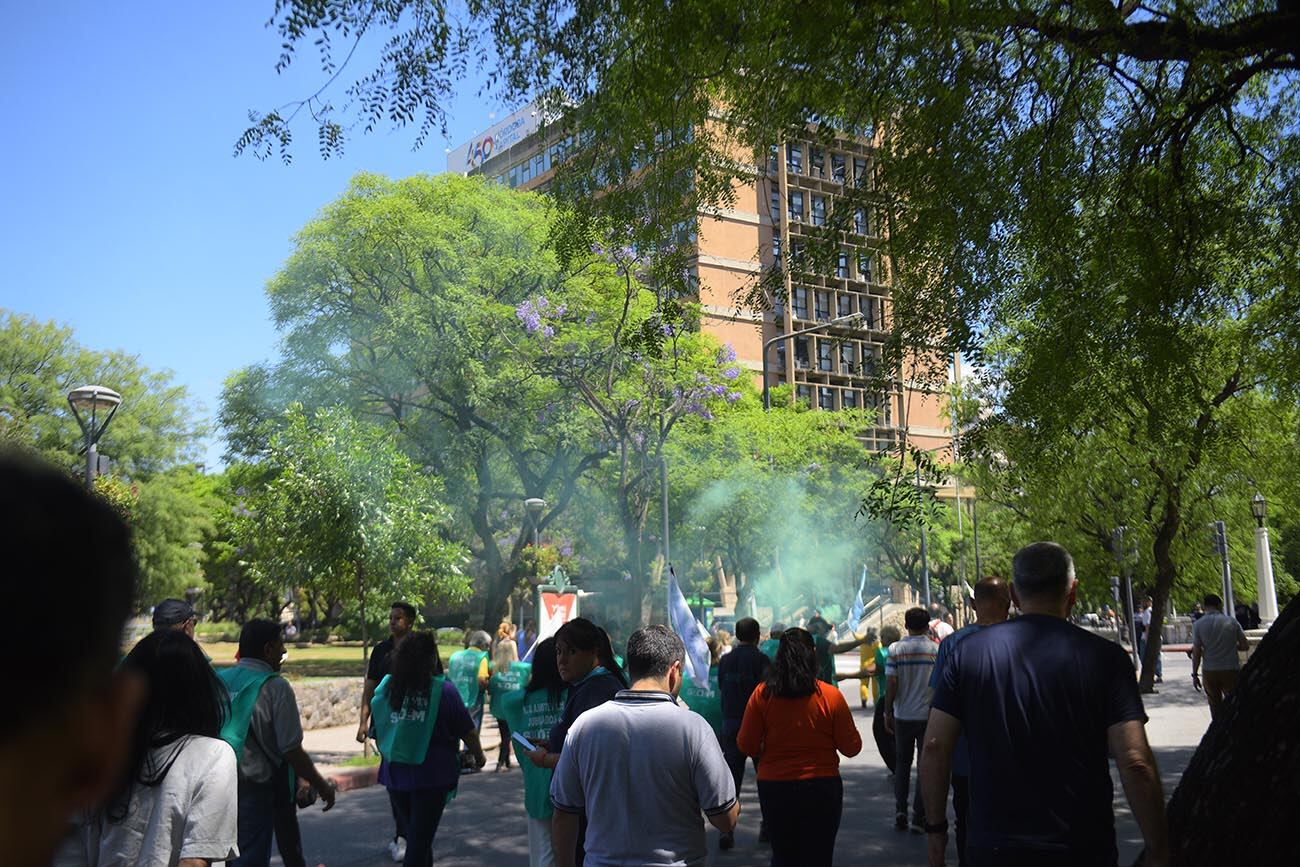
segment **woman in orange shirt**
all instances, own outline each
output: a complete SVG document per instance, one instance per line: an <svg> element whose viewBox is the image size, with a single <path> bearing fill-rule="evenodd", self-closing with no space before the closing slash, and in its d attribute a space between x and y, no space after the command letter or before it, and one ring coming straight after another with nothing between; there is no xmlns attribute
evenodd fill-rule
<svg viewBox="0 0 1300 867"><path fill-rule="evenodd" d="M759 803L772 846L772 866L791 867L798 865L830 865L841 816L843 791L838 769L840 752L848 758L859 754L863 744L846 700L838 688L818 680L818 667L813 638L807 630L792 627L783 633L765 684L753 690L736 740L740 751L757 759Z"/></svg>

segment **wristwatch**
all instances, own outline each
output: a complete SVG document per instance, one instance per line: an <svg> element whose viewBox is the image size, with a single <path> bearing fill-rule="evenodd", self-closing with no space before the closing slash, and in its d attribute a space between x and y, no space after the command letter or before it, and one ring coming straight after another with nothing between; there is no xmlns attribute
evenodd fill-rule
<svg viewBox="0 0 1300 867"><path fill-rule="evenodd" d="M938 834L948 832L949 824L946 819L941 822L932 824L928 823L924 823L924 831L928 834Z"/></svg>

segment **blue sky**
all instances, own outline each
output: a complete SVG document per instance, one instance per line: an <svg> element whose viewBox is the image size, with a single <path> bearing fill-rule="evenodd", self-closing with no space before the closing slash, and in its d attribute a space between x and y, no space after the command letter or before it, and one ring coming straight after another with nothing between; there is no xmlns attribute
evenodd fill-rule
<svg viewBox="0 0 1300 867"><path fill-rule="evenodd" d="M247 110L273 108L312 91L324 80L310 50L286 73L277 77L278 33L264 26L273 8L272 0L193 4L134 0L122 3L0 0L0 113L7 131L0 138L0 165L4 165L4 207L0 209L0 307L73 327L79 342L96 349L124 349L152 369L169 369L201 405L200 418L215 414L222 381L232 370L276 355L277 336L269 320L263 287L290 253L292 236L360 170L398 176L445 170L445 150L491 124L490 112L504 108L477 94L477 82L467 82L452 106L448 142L434 136L422 151L412 152L413 130L381 131L353 139L342 159L322 161L310 122L295 130L298 140L293 164L233 156L233 143L245 126ZM204 446L208 466L219 465L222 445L214 434Z"/></svg>

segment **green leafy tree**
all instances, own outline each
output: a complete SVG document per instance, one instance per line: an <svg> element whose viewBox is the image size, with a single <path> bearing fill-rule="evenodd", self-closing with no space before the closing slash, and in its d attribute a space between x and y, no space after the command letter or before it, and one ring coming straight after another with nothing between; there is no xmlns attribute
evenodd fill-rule
<svg viewBox="0 0 1300 867"><path fill-rule="evenodd" d="M438 499L438 484L397 448L393 431L357 421L342 409L328 408L309 414L298 405L290 407L282 429L272 436L265 461L266 485L250 494L234 528L252 576L265 587L287 590L302 586L336 599L355 600L362 625L363 655L368 652L367 620L394 599L416 599L430 602L463 599L470 584L463 571L464 550L446 537L450 511Z"/></svg>
<svg viewBox="0 0 1300 867"><path fill-rule="evenodd" d="M521 324L519 307L530 299L564 296L568 283L592 278L562 269L546 243L551 219L544 199L495 187L477 179L419 176L396 182L365 173L298 235L294 254L268 287L272 313L284 336L284 359L264 375L247 372L233 381L226 407L245 451L253 450L275 424L263 408L282 404L279 395L288 393L310 405L347 404L357 415L394 427L404 450L444 481L446 498L453 507L456 537L467 541L485 603L484 622L495 626L521 573L520 553L525 545L523 499L541 497L551 504L538 522L543 532L572 501L579 481L606 453L589 439L588 412L575 394L531 364L536 352Z"/></svg>
<svg viewBox="0 0 1300 867"><path fill-rule="evenodd" d="M194 455L202 429L191 420L186 389L173 383L170 371L149 371L134 357L121 352L99 352L79 345L71 329L0 309L0 439L31 450L72 473L83 473L84 461L78 456L85 440L67 403L67 392L84 384L101 384L120 392L124 402L100 442L100 451L114 461L114 472L130 479L144 479Z"/></svg>
<svg viewBox="0 0 1300 867"><path fill-rule="evenodd" d="M188 591L206 592L203 563L206 558L205 544L217 532L216 513L219 507L217 477L203 475L192 466L180 466L160 473L139 484L137 499L132 510L133 539L140 571L137 593L139 608L144 609L165 598L185 597Z"/></svg>

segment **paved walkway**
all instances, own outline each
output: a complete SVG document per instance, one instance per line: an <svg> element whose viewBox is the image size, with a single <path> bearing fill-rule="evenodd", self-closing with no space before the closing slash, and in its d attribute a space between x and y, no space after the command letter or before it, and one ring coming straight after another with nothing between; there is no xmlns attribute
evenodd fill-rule
<svg viewBox="0 0 1300 867"><path fill-rule="evenodd" d="M925 837L894 831L892 781L870 737L870 708L860 709L856 681L843 684L864 739L864 752L842 764L845 792L844 812L835 852L841 864L925 865ZM435 861L441 865L527 865L526 829L519 769L500 774L489 772L463 777L458 797L448 806L435 842ZM301 814L305 850L309 864L327 867L378 867L391 863L384 848L393 832L386 792L380 786L341 794L334 810L324 815L315 807ZM1210 720L1203 696L1191 688L1189 659L1181 654L1166 654L1164 661L1165 680L1157 695L1144 697L1150 719L1148 730L1169 797ZM717 852L717 832L709 828L710 864L731 867L767 867L771 850L757 843L758 803L751 767L741 792L742 813L736 848L728 853ZM1117 829L1120 840L1120 864L1132 864L1141 849L1141 838L1124 799L1116 774L1115 778ZM841 659L844 670L856 667L846 654ZM950 843L949 865L957 863ZM484 733L497 737L485 722Z"/></svg>

